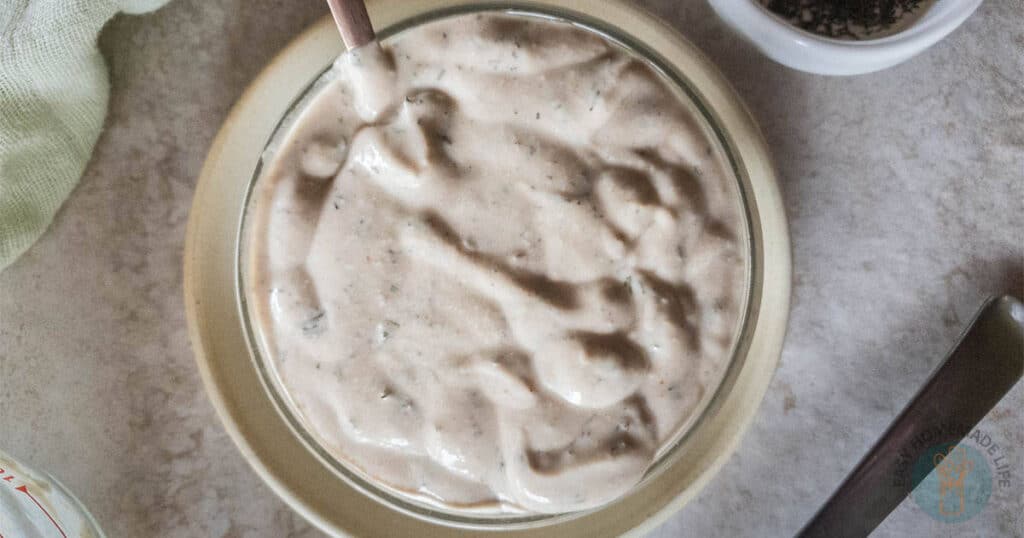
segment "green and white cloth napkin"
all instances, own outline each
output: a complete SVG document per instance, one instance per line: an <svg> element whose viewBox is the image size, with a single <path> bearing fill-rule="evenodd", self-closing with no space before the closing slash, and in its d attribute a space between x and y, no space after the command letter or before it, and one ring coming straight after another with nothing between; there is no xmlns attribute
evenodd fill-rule
<svg viewBox="0 0 1024 538"><path fill-rule="evenodd" d="M0 0L0 269L9 265L45 231L57 210L75 186L83 172L102 127L109 91L107 70L97 46L97 37L104 24L118 12L143 13L163 5L167 0Z"/></svg>

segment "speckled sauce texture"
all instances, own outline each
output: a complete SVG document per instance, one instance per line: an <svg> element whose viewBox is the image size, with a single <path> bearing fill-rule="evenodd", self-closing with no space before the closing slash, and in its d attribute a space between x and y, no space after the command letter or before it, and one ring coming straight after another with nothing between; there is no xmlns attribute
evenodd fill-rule
<svg viewBox="0 0 1024 538"><path fill-rule="evenodd" d="M456 509L553 513L596 507L621 495L638 482L663 449L689 425L723 378L745 303L746 239L737 186L722 157L693 112L652 67L596 34L567 24L530 17L489 14L460 16L409 29L384 45L341 57L332 70L336 78L320 88L274 151L256 189L248 227L248 293L265 352L292 407L312 436L334 457L381 485Z"/></svg>

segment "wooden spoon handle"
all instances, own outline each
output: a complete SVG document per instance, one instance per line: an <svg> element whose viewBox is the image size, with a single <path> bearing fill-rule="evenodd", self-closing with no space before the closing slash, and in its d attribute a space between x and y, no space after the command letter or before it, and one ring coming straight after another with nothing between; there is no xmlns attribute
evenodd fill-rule
<svg viewBox="0 0 1024 538"><path fill-rule="evenodd" d="M374 41L376 37L363 0L327 0L334 19L345 44L349 51Z"/></svg>

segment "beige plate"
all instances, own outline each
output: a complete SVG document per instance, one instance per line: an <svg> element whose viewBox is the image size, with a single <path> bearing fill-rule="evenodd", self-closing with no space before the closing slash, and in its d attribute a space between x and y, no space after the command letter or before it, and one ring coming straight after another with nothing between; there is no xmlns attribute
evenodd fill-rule
<svg viewBox="0 0 1024 538"><path fill-rule="evenodd" d="M306 448L280 416L261 382L244 340L237 290L236 250L244 196L262 149L289 103L341 52L341 41L328 17L301 35L270 64L237 102L213 143L199 179L188 227L184 259L185 299L190 336L205 387L229 434L250 464L281 498L321 529L337 535L380 536L469 536L474 530L441 526L395 511L353 489ZM686 453L623 499L599 510L543 527L510 529L502 533L511 536L584 536L642 534L658 524L696 495L734 450L762 400L778 361L788 316L791 270L788 234L781 199L764 142L751 117L718 71L691 45L681 39L671 28L623 1L544 0L530 4L579 11L644 42L685 78L697 99L725 130L721 135L732 150L748 202L754 258L748 322L753 329L739 351L740 365L731 376L730 386L688 441ZM368 1L372 20L378 28L444 6L477 3L464 0Z"/></svg>

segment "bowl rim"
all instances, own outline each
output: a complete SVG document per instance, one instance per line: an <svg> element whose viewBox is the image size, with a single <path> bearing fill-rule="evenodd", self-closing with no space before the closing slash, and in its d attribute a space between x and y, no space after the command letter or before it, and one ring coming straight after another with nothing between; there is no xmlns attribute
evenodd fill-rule
<svg viewBox="0 0 1024 538"><path fill-rule="evenodd" d="M258 222L254 215L260 202L270 203L260 189L261 181L280 148L287 144L294 128L305 116L305 110L339 73L329 64L295 99L285 112L262 152L243 201L243 212L238 232L236 265L239 307L249 349L265 390L270 394L279 413L309 450L341 478L357 489L412 516L486 530L497 525L520 526L548 523L556 519L570 519L601 507L578 511L551 513L505 513L460 511L377 482L346 459L332 451L311 427L285 384L265 326L260 323L251 297L251 271L259 256L252 249ZM507 6L472 4L441 8L400 21L379 31L378 38L386 41L418 26L456 17L488 13L534 18L573 25L601 37L639 59L657 72L686 107L691 109L707 132L703 133L711 144L721 150L723 167L729 170L729 181L735 187L742 221L741 232L744 255L744 292L739 302L737 322L733 328L733 342L726 354L729 359L708 392L698 402L692 413L678 425L660 447L637 487L658 474L685 448L691 435L717 407L745 359L743 349L752 329L750 321L758 245L752 240L752 216L749 211L749 194L743 186L734 148L729 147L719 124L687 80L654 51L650 50L641 42L581 13L555 12L540 6L525 8L512 3Z"/></svg>
<svg viewBox="0 0 1024 538"><path fill-rule="evenodd" d="M241 215L231 215L231 203L238 204L238 182L247 184L253 170L242 147L262 147L277 121L254 116L266 101L282 104L280 84L305 86L309 73L298 83L293 82L307 67L297 56L325 47L337 55L341 44L326 17L281 52L239 99L215 140L201 172L188 225L185 253L185 300L188 325L200 373L214 407L243 456L280 497L323 530L335 533L367 533L366 521L339 520L338 513L289 476L288 467L301 465L307 477L317 469L309 462L283 462L286 440L266 438L275 421L268 417L266 403L253 393L252 372L230 370L238 365L239 345L248 361L248 351L239 340L238 311L231 312L232 289L223 289L224 258L233 256L230 233L224 233ZM746 361L736 383L748 389L743 398L731 397L731 420L719 419L713 437L703 443L719 450L700 452L697 463L689 466L688 486L666 497L663 491L659 503L621 523L622 532L636 532L653 527L685 503L705 484L738 444L739 436L753 418L777 364L789 311L790 269L789 239L780 195L764 141L745 108L713 66L670 27L633 6L617 1L601 3L603 17L617 17L610 24L621 22L645 27L652 34L643 41L656 50L674 46L678 58L702 78L702 90L714 91L712 109L728 114L727 134L743 145L741 158L755 190L753 221L757 224L752 241L763 241L770 261L764 268L767 283L757 298L759 307L769 306L752 319L757 331L748 353L758 352L758 361ZM417 535L434 535L440 531L405 521L393 523L393 531L405 530ZM593 8L593 2L566 0L525 3L566 8ZM421 12L436 8L439 2L420 0L403 3L402 11ZM565 532L565 525L559 524L537 529L514 529L538 535ZM387 18L389 5L383 2L370 2L371 16ZM469 530L445 526L444 535ZM581 532L595 527L567 522ZM464 0L449 0L445 5L477 3ZM596 512L607 512L620 501ZM331 486L320 478L319 487ZM589 513L580 519L593 519Z"/></svg>
<svg viewBox="0 0 1024 538"><path fill-rule="evenodd" d="M961 24L973 13L983 0L938 0L923 16L921 20L912 24L906 29L876 39L850 40L823 36L794 26L771 12L757 0L711 0L717 11L731 13L728 17L747 25L756 25L761 36L784 41L800 47L820 49L824 52L848 56L886 52L923 50L951 32ZM753 36L755 31L743 27L744 34Z"/></svg>

